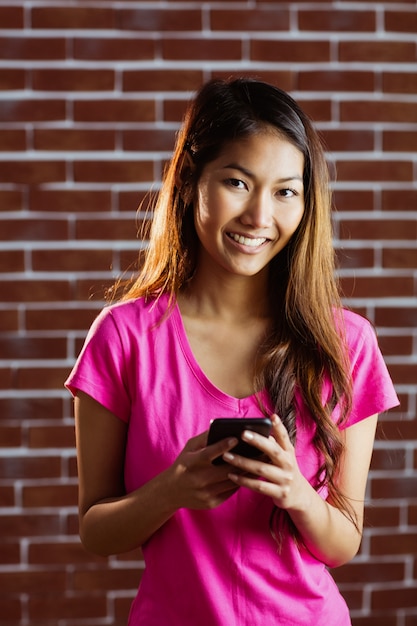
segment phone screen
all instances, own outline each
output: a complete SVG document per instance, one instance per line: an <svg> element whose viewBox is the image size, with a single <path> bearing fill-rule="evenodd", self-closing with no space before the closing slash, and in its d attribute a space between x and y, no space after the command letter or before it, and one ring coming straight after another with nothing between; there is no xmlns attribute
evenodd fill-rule
<svg viewBox="0 0 417 626"><path fill-rule="evenodd" d="M240 440L243 430L252 430L264 436L268 437L271 431L272 423L270 419L266 417L250 418L217 418L211 421L207 444L209 445L230 437L235 437L241 441L230 451L236 454L251 458L256 458L262 454L258 449L245 442ZM212 461L216 465L225 463L222 457L218 457Z"/></svg>

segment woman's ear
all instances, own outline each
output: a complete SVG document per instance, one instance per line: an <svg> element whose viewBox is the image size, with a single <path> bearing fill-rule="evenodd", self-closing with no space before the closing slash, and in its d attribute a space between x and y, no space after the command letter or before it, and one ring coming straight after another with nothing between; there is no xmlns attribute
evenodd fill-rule
<svg viewBox="0 0 417 626"><path fill-rule="evenodd" d="M193 198L195 189L194 190L195 178L194 180L195 165L189 152L185 150L179 160L175 178L175 183L183 202L187 205L191 203Z"/></svg>

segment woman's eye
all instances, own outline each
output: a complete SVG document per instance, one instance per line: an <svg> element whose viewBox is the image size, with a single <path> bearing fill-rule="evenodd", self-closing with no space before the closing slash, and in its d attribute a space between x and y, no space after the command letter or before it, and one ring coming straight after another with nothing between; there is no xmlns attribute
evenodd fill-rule
<svg viewBox="0 0 417 626"><path fill-rule="evenodd" d="M289 198L298 194L297 193L294 189L287 188L289 189L283 189L279 190L279 195L285 198Z"/></svg>
<svg viewBox="0 0 417 626"><path fill-rule="evenodd" d="M225 182L229 185L237 189L245 189L246 187L244 182L239 179L234 178L230 178Z"/></svg>

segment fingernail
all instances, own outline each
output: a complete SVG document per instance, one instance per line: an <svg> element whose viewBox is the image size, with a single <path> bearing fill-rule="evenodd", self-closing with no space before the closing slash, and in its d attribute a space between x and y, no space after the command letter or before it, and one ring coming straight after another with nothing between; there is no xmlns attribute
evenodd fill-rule
<svg viewBox="0 0 417 626"><path fill-rule="evenodd" d="M252 440L254 437L253 433L251 431L245 430L242 434L242 438L246 440Z"/></svg>
<svg viewBox="0 0 417 626"><path fill-rule="evenodd" d="M231 461L235 458L233 454L229 452L227 452L223 454L223 459L227 461Z"/></svg>

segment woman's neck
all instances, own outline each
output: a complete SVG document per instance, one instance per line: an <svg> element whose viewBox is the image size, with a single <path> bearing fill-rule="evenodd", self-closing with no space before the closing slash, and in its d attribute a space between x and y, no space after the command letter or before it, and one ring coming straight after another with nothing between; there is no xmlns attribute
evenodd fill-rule
<svg viewBox="0 0 417 626"><path fill-rule="evenodd" d="M267 273L251 277L227 275L206 275L202 272L197 271L193 277L182 290L179 296L180 307L187 313L209 318L217 317L226 321L242 322L255 318L264 318L269 317L269 309L267 287Z"/></svg>

